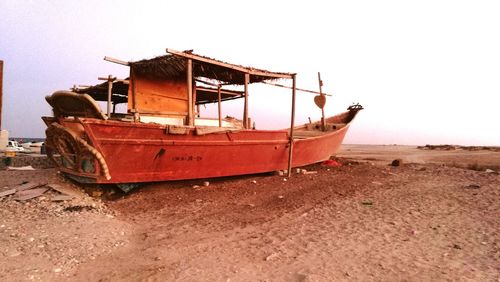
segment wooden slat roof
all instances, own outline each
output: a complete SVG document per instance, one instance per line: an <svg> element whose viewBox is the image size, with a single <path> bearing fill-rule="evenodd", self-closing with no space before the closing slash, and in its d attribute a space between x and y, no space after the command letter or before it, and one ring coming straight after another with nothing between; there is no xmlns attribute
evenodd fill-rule
<svg viewBox="0 0 500 282"><path fill-rule="evenodd" d="M244 85L244 73L250 74L250 83L260 82L270 80L288 78L292 78L292 73L272 72L264 70L227 63L207 57L194 54L190 51L179 52L168 48L167 52L171 54L148 59L128 63L135 73L163 79L181 80L185 79L186 69L186 59L193 59L193 75L196 79L202 77L218 81L223 84Z"/></svg>

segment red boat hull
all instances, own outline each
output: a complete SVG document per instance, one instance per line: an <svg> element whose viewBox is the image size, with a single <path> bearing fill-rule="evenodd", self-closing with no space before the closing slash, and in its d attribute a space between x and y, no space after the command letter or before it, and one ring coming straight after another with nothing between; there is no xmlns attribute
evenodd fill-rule
<svg viewBox="0 0 500 282"><path fill-rule="evenodd" d="M81 182L104 183L130 183L218 177L260 173L287 169L288 164L290 140L288 130L269 131L265 130L242 130L235 132L224 132L196 135L194 128L185 134L169 134L167 126L163 125L104 120L91 118L59 119L57 127L70 131L73 137L80 140L76 147L81 148L84 144L94 155L95 169L88 171L82 170L79 165L60 165L60 170ZM331 118L328 121L346 123L345 127L319 136L302 139L294 139L292 161L293 168L328 160L339 148L349 127L349 123L357 112L347 112ZM48 139L48 146L52 148L54 153L58 153L56 142L57 138Z"/></svg>

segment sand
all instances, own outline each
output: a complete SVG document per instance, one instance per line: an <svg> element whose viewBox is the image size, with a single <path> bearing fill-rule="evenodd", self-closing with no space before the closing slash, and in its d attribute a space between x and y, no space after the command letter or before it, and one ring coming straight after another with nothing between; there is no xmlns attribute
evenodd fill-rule
<svg viewBox="0 0 500 282"><path fill-rule="evenodd" d="M112 193L109 187L104 189L103 200L89 197L55 204L45 199L36 199L27 204L14 202L9 196L0 200L0 280L9 280L133 281L142 280L165 281L328 281L405 280L414 281L447 280L496 281L500 278L500 175L483 169L500 165L500 152L492 152L455 150L449 151L420 150L410 146L375 146L349 145L343 147L338 156L344 165L338 168L318 165L305 167L316 174L294 174L290 179L269 174L243 176L209 180L210 186L202 186L203 180L149 184L128 195ZM1 170L0 187L12 185L24 178L34 179L47 178L62 185L73 185L50 169L18 172ZM67 211L66 207L95 204L95 208L73 212ZM387 166L396 157L403 161L400 167ZM97 187L86 187L89 192Z"/></svg>

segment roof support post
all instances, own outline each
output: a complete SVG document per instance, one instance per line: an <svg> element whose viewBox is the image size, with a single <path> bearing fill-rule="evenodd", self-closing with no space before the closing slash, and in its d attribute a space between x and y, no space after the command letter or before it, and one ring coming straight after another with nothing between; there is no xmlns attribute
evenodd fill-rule
<svg viewBox="0 0 500 282"><path fill-rule="evenodd" d="M218 96L218 117L219 127L222 127L222 121L221 104L221 85L218 85L218 90L217 88Z"/></svg>
<svg viewBox="0 0 500 282"><path fill-rule="evenodd" d="M250 75L247 73L245 73L244 76L244 107L243 124L245 129L247 129L249 128L248 119L248 86L250 78L249 79Z"/></svg>
<svg viewBox="0 0 500 282"><path fill-rule="evenodd" d="M193 88L192 67L192 59L187 59L187 76L188 104L188 122L187 122L189 126L193 126L194 125L193 104Z"/></svg>
<svg viewBox="0 0 500 282"><path fill-rule="evenodd" d="M111 114L112 92L113 84L113 83L116 79L116 77L112 77L111 73L108 77L98 77L98 80L105 80L108 82L107 109L107 117L110 118ZM76 86L74 86L74 89L76 89ZM114 110L113 111L114 113Z"/></svg>
<svg viewBox="0 0 500 282"><path fill-rule="evenodd" d="M107 112L108 120L111 116L111 102L112 94L113 80L112 75L108 75L108 89Z"/></svg>
<svg viewBox="0 0 500 282"><path fill-rule="evenodd" d="M136 91L135 72L134 67L130 67L130 76L131 88L130 86L132 97L132 104L130 112L134 113L133 114L133 118L134 122L135 122L139 121L140 117L140 116L137 110L137 102ZM130 106L130 100L129 101L129 108ZM130 95L129 94L129 99L130 99Z"/></svg>
<svg viewBox="0 0 500 282"><path fill-rule="evenodd" d="M292 100L291 119L291 123L290 130L289 135L290 133L289 140L289 150L288 167L287 176L290 177L291 175L292 166L293 150L293 139L294 139L293 135L294 127L295 111L295 107L296 87L296 74L293 74L292 77L293 84L292 89Z"/></svg>

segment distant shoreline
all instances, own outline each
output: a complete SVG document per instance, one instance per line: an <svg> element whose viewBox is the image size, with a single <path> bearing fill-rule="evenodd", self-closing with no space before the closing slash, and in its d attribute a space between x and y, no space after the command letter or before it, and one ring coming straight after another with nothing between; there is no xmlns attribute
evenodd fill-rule
<svg viewBox="0 0 500 282"><path fill-rule="evenodd" d="M14 140L20 143L31 142L45 142L45 139L47 138L41 138L23 137L10 137L9 140Z"/></svg>

